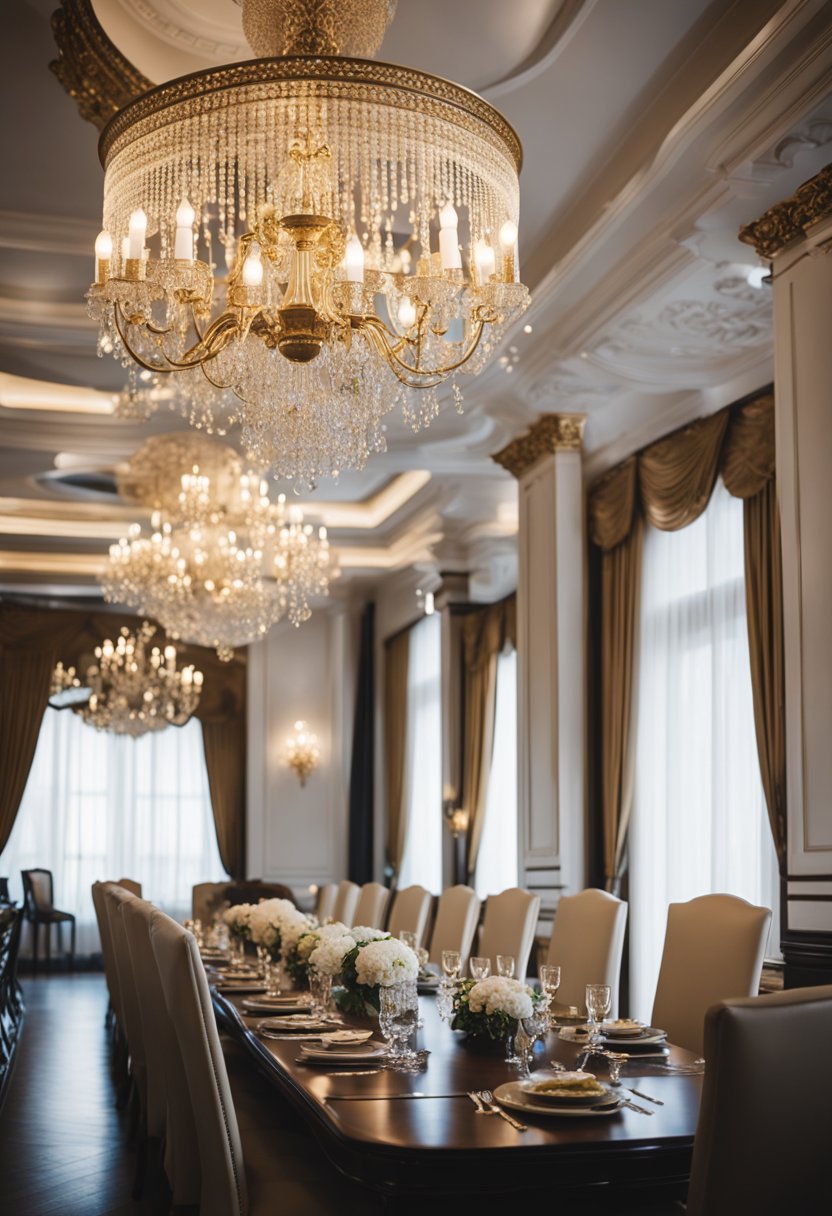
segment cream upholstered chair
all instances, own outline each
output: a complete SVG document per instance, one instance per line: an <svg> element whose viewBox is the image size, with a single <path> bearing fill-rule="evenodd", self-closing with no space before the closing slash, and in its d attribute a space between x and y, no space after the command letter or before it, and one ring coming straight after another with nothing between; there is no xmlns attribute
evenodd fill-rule
<svg viewBox="0 0 832 1216"><path fill-rule="evenodd" d="M358 885L348 880L343 880L339 885L332 915L334 920L342 922L349 926L355 923L354 915L361 889Z"/></svg>
<svg viewBox="0 0 832 1216"><path fill-rule="evenodd" d="M663 952L652 1015L652 1024L667 1031L670 1041L698 1054L702 1054L705 1011L717 1001L756 995L758 989L771 915L770 909L755 906L737 897L723 894L700 896L686 903L670 904Z"/></svg>
<svg viewBox="0 0 832 1216"><path fill-rule="evenodd" d="M94 909L98 926L104 972L109 998L110 1012L118 1024L117 1007L119 1003L119 995L116 989L117 982L107 908L105 903L104 888L105 884L99 880L92 884L91 891Z"/></svg>
<svg viewBox="0 0 832 1216"><path fill-rule="evenodd" d="M179 1043L194 1116L201 1168L200 1216L273 1216L277 1213L301 1213L305 1216L328 1216L334 1211L351 1215L368 1210L366 1195L360 1207L351 1203L348 1184L331 1170L312 1138L269 1122L269 1107L277 1101L271 1092L267 1101L257 1101L258 1085L253 1066L245 1083L233 1088L221 1045L204 971L194 937L156 908L150 915L150 937L164 992L166 1008Z"/></svg>
<svg viewBox="0 0 832 1216"><path fill-rule="evenodd" d="M115 885L120 887L129 892L138 898L142 898L142 886L140 882L126 877L123 877L115 881Z"/></svg>
<svg viewBox="0 0 832 1216"><path fill-rule="evenodd" d="M390 890L377 882L371 882L365 884L361 887L359 897L353 913L352 924L380 929L385 928L386 912L390 897Z"/></svg>
<svg viewBox="0 0 832 1216"><path fill-rule="evenodd" d="M161 1102L164 1122L164 1165L174 1206L198 1204L200 1191L200 1165L196 1130L179 1043L166 1009L164 992L150 937L150 922L153 905L137 899L122 904L121 912L136 985L143 1030L147 1070L149 1111Z"/></svg>
<svg viewBox="0 0 832 1216"><path fill-rule="evenodd" d="M192 919L201 921L205 926L209 926L225 901L225 892L229 884L228 880L221 882L203 882L196 884L192 887Z"/></svg>
<svg viewBox="0 0 832 1216"><path fill-rule="evenodd" d="M318 890L315 911L315 916L321 924L334 917L335 904L338 892L338 885L334 883L328 883L321 886Z"/></svg>
<svg viewBox="0 0 832 1216"><path fill-rule="evenodd" d="M832 1181L829 1168L829 1096L832 1091L832 1052L829 1048L829 1032L832 1025L832 985L777 992L759 997L723 1001L711 1007L705 1016L704 1050L707 1061L693 1155L687 1206L687 1216L780 1216L784 1213L816 1214L832 1212ZM802 1062L798 1044L806 1049Z"/></svg>
<svg viewBox="0 0 832 1216"><path fill-rule="evenodd" d="M561 984L557 998L559 1003L584 1009L586 985L591 983L608 984L611 989L610 1017L618 1017L619 980L627 916L627 904L602 890L590 888L571 896L563 896L558 902L546 962L561 966Z"/></svg>
<svg viewBox="0 0 832 1216"><path fill-rule="evenodd" d="M479 917L481 902L475 891L467 885L459 884L443 891L439 898L429 951L431 963L441 964L442 952L446 950L455 950L460 953L462 970L466 966Z"/></svg>
<svg viewBox="0 0 832 1216"><path fill-rule="evenodd" d="M528 963L540 908L540 897L518 888L510 888L495 896L489 896L486 901L484 920L478 950L479 955L490 958L496 974L496 955L512 955L515 959L515 978L522 979L526 977Z"/></svg>
<svg viewBox="0 0 832 1216"><path fill-rule="evenodd" d="M412 885L394 894L387 927L392 936L397 937L403 930L415 933L417 946L421 946L426 935L426 931L433 898L430 892L420 885Z"/></svg>

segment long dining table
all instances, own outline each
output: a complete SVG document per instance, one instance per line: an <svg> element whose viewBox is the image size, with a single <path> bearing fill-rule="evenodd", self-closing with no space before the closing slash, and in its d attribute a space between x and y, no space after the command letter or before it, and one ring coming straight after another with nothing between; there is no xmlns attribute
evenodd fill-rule
<svg viewBox="0 0 832 1216"><path fill-rule="evenodd" d="M517 1070L500 1056L471 1052L439 1017L433 996L420 996L419 1047L429 1051L423 1072L398 1072L362 1061L354 1067L338 1067L302 1062L297 1052L303 1037L265 1038L256 1031L263 1014L247 1015L241 996L211 988L222 1028L243 1043L268 1079L306 1121L328 1158L345 1176L387 1196L469 1195L472 1191L492 1193L542 1190L590 1194L606 1187L682 1193L688 1177L701 1091L701 1075L666 1072L647 1059L625 1065L621 1083L649 1095L653 1102L631 1093L626 1097L651 1113L624 1108L603 1119L515 1113L529 1129L519 1132L499 1117L479 1117L468 1093L473 1090L491 1089L518 1077ZM535 1047L534 1068L546 1067L551 1059L573 1069L581 1047L552 1033ZM670 1047L669 1064L690 1065L695 1057L679 1047ZM373 1027L368 1019L344 1017L345 1026ZM604 1060L591 1059L589 1068L604 1080Z"/></svg>

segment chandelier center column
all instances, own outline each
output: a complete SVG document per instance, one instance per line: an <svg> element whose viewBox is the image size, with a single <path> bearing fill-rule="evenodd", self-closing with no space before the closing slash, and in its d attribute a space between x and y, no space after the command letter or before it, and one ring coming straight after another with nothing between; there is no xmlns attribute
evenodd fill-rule
<svg viewBox="0 0 832 1216"><path fill-rule="evenodd" d="M585 519L582 462L583 414L544 414L536 424L493 458L517 478L519 485L519 564L517 597L518 743L518 801L520 885L540 893L544 920L553 914L559 895L582 889L585 878L586 729L585 716Z"/></svg>

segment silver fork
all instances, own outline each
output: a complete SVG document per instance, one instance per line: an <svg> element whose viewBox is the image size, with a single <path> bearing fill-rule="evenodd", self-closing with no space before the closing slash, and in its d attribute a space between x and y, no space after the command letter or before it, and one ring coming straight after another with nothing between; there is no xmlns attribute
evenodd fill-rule
<svg viewBox="0 0 832 1216"><path fill-rule="evenodd" d="M492 1091L486 1089L478 1092L478 1096L480 1100L487 1108L483 1113L499 1115L505 1121L511 1125L516 1131L524 1131L528 1130L528 1126L516 1119L495 1102Z"/></svg>

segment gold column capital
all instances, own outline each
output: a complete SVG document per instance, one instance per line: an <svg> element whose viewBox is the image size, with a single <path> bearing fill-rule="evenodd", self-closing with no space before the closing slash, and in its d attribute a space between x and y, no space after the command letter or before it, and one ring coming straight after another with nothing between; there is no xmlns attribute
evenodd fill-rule
<svg viewBox="0 0 832 1216"><path fill-rule="evenodd" d="M491 458L518 479L534 464L544 456L565 450L578 451L582 450L585 415L574 413L552 413L543 415L526 432L518 436Z"/></svg>
<svg viewBox="0 0 832 1216"><path fill-rule="evenodd" d="M767 210L759 219L743 226L739 231L739 240L753 246L760 257L770 259L792 242L806 236L809 229L822 220L832 216L832 162L812 178L802 184L793 195Z"/></svg>

